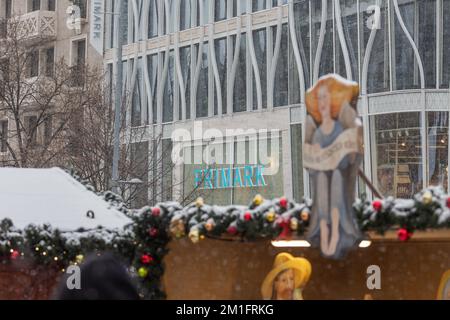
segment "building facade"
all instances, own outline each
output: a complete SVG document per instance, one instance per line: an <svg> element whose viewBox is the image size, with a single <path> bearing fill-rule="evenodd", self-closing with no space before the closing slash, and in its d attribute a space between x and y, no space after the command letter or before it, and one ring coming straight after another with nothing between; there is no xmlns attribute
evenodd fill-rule
<svg viewBox="0 0 450 320"><path fill-rule="evenodd" d="M183 145L183 150L193 150L191 156L204 153L210 145L220 145L228 160L241 156L239 145L243 143L246 156L243 165L230 161L214 163L214 170L201 163L178 165L161 185L172 186L163 198L179 198L193 188L201 189L207 200L218 204L248 203L257 192L269 197L286 195L297 200L310 196L308 176L302 168L302 136L305 113L305 92L318 78L329 73L336 73L361 84L361 95L358 108L364 123L364 142L365 152L363 170L385 196L409 198L427 185L441 185L448 190L450 78L450 0L284 0L191 0L125 0L127 9L121 16L126 27L120 30L124 41L123 54L125 88L133 97L127 117L130 127L148 132L149 141L138 145L136 151L145 155L152 146L152 137L161 136L170 148L172 134L183 128L192 134L191 146ZM104 63L111 71L114 60L114 26L111 18L106 18ZM215 141L195 134L200 123L202 130L213 129L224 133L230 129L251 129L253 133L234 131L235 140ZM277 170L258 185L250 176L255 173L247 165L275 166ZM258 151L262 146L280 145L263 165ZM142 170L149 174L171 164L155 164L149 159L149 165ZM279 136L273 137L264 131L278 129ZM112 1L106 1L107 11L115 10ZM361 184L358 190L365 193L365 187Z"/></svg>
<svg viewBox="0 0 450 320"><path fill-rule="evenodd" d="M15 49L20 54L27 54L27 73L23 67L15 78L28 83L42 83L41 79L54 77L56 65L63 60L73 71L80 70L86 65L102 67L102 52L95 51L90 44L89 37L90 24L89 19L89 1L85 0L0 0L0 46L2 53L6 51L1 46L8 46L8 38L14 38L21 41ZM57 125L50 109L45 120L39 119L42 112L33 112L34 104L30 103L26 110L21 110L17 119L8 111L0 113L0 165L5 166L18 166L12 158L8 148L17 148L17 132L14 120L20 120L25 124L21 125L37 146L46 144L45 140L51 137ZM2 68L2 87L4 90L8 69ZM1 56L0 61L9 65L10 70L14 67L8 58ZM80 12L73 12L69 10L75 4ZM0 102L5 103L7 97ZM15 27L15 32L10 31ZM78 86L74 82L72 86Z"/></svg>

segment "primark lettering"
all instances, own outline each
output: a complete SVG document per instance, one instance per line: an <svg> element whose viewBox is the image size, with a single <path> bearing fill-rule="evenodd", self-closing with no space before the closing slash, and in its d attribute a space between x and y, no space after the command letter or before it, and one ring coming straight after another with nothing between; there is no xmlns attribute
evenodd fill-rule
<svg viewBox="0 0 450 320"><path fill-rule="evenodd" d="M215 189L238 188L263 187L267 185L264 176L264 166L252 166L248 165L243 167L212 169L198 169L194 170L195 187L198 188L211 190Z"/></svg>

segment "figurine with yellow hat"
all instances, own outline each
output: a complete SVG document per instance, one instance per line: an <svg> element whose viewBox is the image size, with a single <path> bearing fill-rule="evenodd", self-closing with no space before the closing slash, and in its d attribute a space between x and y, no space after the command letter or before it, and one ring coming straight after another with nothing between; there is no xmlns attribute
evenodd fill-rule
<svg viewBox="0 0 450 320"><path fill-rule="evenodd" d="M264 280L261 289L261 293L264 300L303 300L302 292L310 278L312 270L310 262L303 258L297 258L288 253L281 253L276 256L273 267Z"/></svg>
<svg viewBox="0 0 450 320"><path fill-rule="evenodd" d="M362 158L362 125L357 113L356 108L359 92L359 87L357 83L345 79L337 75L329 75L321 78L306 94L306 105L308 113L305 123L304 165L310 174L313 198L313 205L309 230L308 239L313 246L320 247L322 254L327 257L337 259L342 258L348 250L357 244L361 236L358 228L353 210L353 205L355 198L356 179Z"/></svg>

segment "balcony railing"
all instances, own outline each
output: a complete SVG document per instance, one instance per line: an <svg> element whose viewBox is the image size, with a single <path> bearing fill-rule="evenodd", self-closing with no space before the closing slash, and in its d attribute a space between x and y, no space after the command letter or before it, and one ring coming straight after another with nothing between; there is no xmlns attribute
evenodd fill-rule
<svg viewBox="0 0 450 320"><path fill-rule="evenodd" d="M22 15L18 20L18 24L17 33L20 38L26 41L50 41L56 39L56 13L53 11L49 11L40 10L32 12Z"/></svg>

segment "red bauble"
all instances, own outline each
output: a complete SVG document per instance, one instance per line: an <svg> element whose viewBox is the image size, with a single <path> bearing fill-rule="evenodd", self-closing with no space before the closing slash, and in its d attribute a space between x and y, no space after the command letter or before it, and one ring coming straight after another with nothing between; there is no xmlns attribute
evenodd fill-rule
<svg viewBox="0 0 450 320"><path fill-rule="evenodd" d="M448 199L447 197L446 204L447 208L450 208L450 196Z"/></svg>
<svg viewBox="0 0 450 320"><path fill-rule="evenodd" d="M20 255L20 254L17 250L13 250L15 251L12 251L10 257L12 260L16 260Z"/></svg>
<svg viewBox="0 0 450 320"><path fill-rule="evenodd" d="M407 229L403 228L402 228L400 229L399 229L397 234L400 241L404 242L408 241L412 237L412 233L410 233Z"/></svg>
<svg viewBox="0 0 450 320"><path fill-rule="evenodd" d="M286 209L287 209L288 205L288 202L287 198L284 197L280 199L279 204L281 208Z"/></svg>
<svg viewBox="0 0 450 320"><path fill-rule="evenodd" d="M227 232L232 235L236 235L238 232L236 227L234 226L230 226L229 228L228 226Z"/></svg>
<svg viewBox="0 0 450 320"><path fill-rule="evenodd" d="M244 215L244 220L247 221L247 222L252 220L252 214L250 212L246 212Z"/></svg>
<svg viewBox="0 0 450 320"><path fill-rule="evenodd" d="M148 265L149 264L152 262L153 262L153 258L149 255L142 255L141 258L141 263L144 264Z"/></svg>
<svg viewBox="0 0 450 320"><path fill-rule="evenodd" d="M159 234L157 233L159 233L157 228L152 228L150 229L149 230L149 235L154 238L155 237Z"/></svg>
<svg viewBox="0 0 450 320"><path fill-rule="evenodd" d="M380 212L382 210L383 206L382 202L379 200L375 200L372 204L373 209L377 212Z"/></svg>
<svg viewBox="0 0 450 320"><path fill-rule="evenodd" d="M159 207L156 207L152 208L152 215L156 217L159 216L160 216L160 209Z"/></svg>

